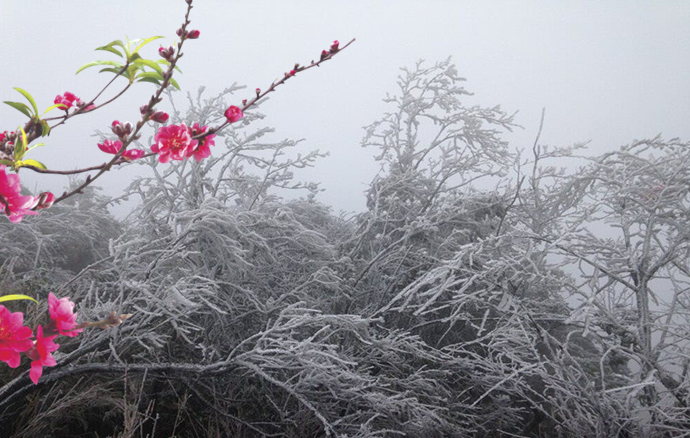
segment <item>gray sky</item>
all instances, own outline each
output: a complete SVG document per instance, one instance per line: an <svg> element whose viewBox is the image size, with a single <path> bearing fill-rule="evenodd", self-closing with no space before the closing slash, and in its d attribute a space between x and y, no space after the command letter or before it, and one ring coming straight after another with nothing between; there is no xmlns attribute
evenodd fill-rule
<svg viewBox="0 0 690 438"><path fill-rule="evenodd" d="M613 149L632 140L662 133L666 137L690 138L690 2L588 1L391 1L265 1L195 0L191 27L201 31L201 38L188 43L180 66L185 73L177 78L184 91L194 91L203 84L213 93L235 82L264 89L296 62L307 63L337 39L344 43L356 37L356 43L321 68L307 71L280 88L262 108L280 138L305 138L301 148L329 151L331 156L298 176L324 182L321 200L341 210L361 210L365 204L362 192L377 170L370 152L359 147L363 127L376 119L387 109L380 99L394 88L399 66L410 66L420 57L431 62L452 56L469 90L475 93L469 104L500 105L509 112L520 110L516 121L526 128L505 137L516 147L527 147L534 139L542 106L548 110L542 141L559 146L590 139L593 152ZM21 87L32 93L42 108L49 106L56 95L68 90L87 100L110 78L91 69L74 76L77 67L92 60L116 58L106 52L93 52L94 48L116 39L167 36L162 44L170 44L184 16L184 0L61 1L35 0L20 1L0 0L4 42L0 47L1 100L23 100L11 87ZM105 159L90 136L96 127L105 130L112 120L136 121L139 108L155 90L152 84L141 84L114 104L57 130L47 139L48 147L37 149L32 156L55 170L101 164ZM99 181L109 195L117 195L139 166L113 172ZM25 171L21 173L23 184L61 192L66 180L59 176L39 179ZM5 104L0 107L1 130L15 130L25 117ZM143 51L156 60L157 42Z"/></svg>

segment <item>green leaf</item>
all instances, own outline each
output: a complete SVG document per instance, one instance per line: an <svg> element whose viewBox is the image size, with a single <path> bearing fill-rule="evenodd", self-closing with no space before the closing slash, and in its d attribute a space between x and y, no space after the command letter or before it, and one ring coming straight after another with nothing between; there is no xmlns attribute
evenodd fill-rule
<svg viewBox="0 0 690 438"><path fill-rule="evenodd" d="M18 102L4 101L4 103L16 109L26 115L27 117L32 118L33 116L28 106L22 103Z"/></svg>
<svg viewBox="0 0 690 438"><path fill-rule="evenodd" d="M22 164L23 166L27 166L27 165L39 168L43 170L47 170L47 167L42 163L38 161L32 159L28 159L26 160L22 160Z"/></svg>
<svg viewBox="0 0 690 438"><path fill-rule="evenodd" d="M14 169L15 164L12 160L4 159L0 159L0 164L4 165L9 166L13 169Z"/></svg>
<svg viewBox="0 0 690 438"><path fill-rule="evenodd" d="M14 158L15 162L20 161L25 154L27 149L27 141L26 134L22 127L18 127L21 133L21 139L15 147L14 152Z"/></svg>
<svg viewBox="0 0 690 438"><path fill-rule="evenodd" d="M99 73L106 72L111 72L117 74L120 72L120 69L117 69L110 67L106 68L105 68L99 71Z"/></svg>
<svg viewBox="0 0 690 438"><path fill-rule="evenodd" d="M137 79L142 78L150 78L155 79L159 81L163 81L163 78L161 74L157 72L145 72L141 73L136 77Z"/></svg>
<svg viewBox="0 0 690 438"><path fill-rule="evenodd" d="M41 143L33 145L27 149L27 153L31 150L38 147L44 146L47 144L43 143Z"/></svg>
<svg viewBox="0 0 690 438"><path fill-rule="evenodd" d="M138 67L143 71L142 66L146 66L154 70L160 74L162 75L163 71L159 65L155 62L148 60L144 59L140 59L133 62Z"/></svg>
<svg viewBox="0 0 690 438"><path fill-rule="evenodd" d="M120 40L115 40L105 46L104 47L120 46L124 51L127 58L130 54L128 49L124 43Z"/></svg>
<svg viewBox="0 0 690 438"><path fill-rule="evenodd" d="M35 114L38 114L38 109L34 99L33 98L28 92L20 88L16 87L14 87L14 89L21 93L29 102L31 104Z"/></svg>
<svg viewBox="0 0 690 438"><path fill-rule="evenodd" d="M116 49L111 46L104 46L94 49L97 50L101 50L110 52L115 54L121 57L123 57L123 55Z"/></svg>
<svg viewBox="0 0 690 438"><path fill-rule="evenodd" d="M156 61L159 65L160 64L168 66L170 65L170 62L166 60L161 60L163 59ZM176 65L174 69L178 71L178 72L182 74L183 72L179 69L180 68Z"/></svg>
<svg viewBox="0 0 690 438"><path fill-rule="evenodd" d="M38 304L38 300L37 302L34 298L24 295L18 294L12 294L10 295L1 296L0 298L0 302L10 301L15 300L29 300L33 301L37 304Z"/></svg>
<svg viewBox="0 0 690 438"><path fill-rule="evenodd" d="M174 80L176 79L170 78L169 81L177 90L181 90L179 84Z"/></svg>
<svg viewBox="0 0 690 438"><path fill-rule="evenodd" d="M136 52L135 52L131 54L131 55L128 59L131 63L137 60L142 59L142 57Z"/></svg>
<svg viewBox="0 0 690 438"><path fill-rule="evenodd" d="M46 120L41 120L40 122L42 130L42 137L43 137L47 136L50 132L50 127Z"/></svg>
<svg viewBox="0 0 690 438"><path fill-rule="evenodd" d="M130 83L132 82L130 73L129 68L122 73L123 78L124 77L127 78L130 82Z"/></svg>
<svg viewBox="0 0 690 438"><path fill-rule="evenodd" d="M152 78L146 77L138 80L137 82L148 82L153 83L159 86L161 85L160 81L157 80Z"/></svg>
<svg viewBox="0 0 690 438"><path fill-rule="evenodd" d="M138 67L134 65L132 65L127 68L127 77L131 83L134 81L136 73L137 73L138 69Z"/></svg>
<svg viewBox="0 0 690 438"><path fill-rule="evenodd" d="M124 44L121 40L115 40L106 45L111 47L116 45L121 47L125 50L126 50L126 46Z"/></svg>
<svg viewBox="0 0 690 438"><path fill-rule="evenodd" d="M19 144L20 145L16 145L14 151L14 155L15 167L17 167L17 163L21 161L22 158L26 152L26 148Z"/></svg>
<svg viewBox="0 0 690 438"><path fill-rule="evenodd" d="M64 109L65 106L61 104L57 104L50 106L41 116L41 117L46 114L53 109L57 108L62 109Z"/></svg>
<svg viewBox="0 0 690 438"><path fill-rule="evenodd" d="M94 66L103 65L108 65L116 67L120 70L123 66L123 64L118 62L112 61L96 61L94 62L88 63L79 68L76 73L77 74L86 69Z"/></svg>
<svg viewBox="0 0 690 438"><path fill-rule="evenodd" d="M157 39L164 38L163 36L153 36L155 37L148 38L144 40L143 41L142 43L138 45L134 51L135 53L139 51L143 46Z"/></svg>

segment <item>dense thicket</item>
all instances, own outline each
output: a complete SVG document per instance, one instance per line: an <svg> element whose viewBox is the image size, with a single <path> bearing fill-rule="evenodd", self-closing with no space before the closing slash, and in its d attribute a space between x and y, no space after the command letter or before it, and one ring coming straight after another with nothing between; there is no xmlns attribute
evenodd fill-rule
<svg viewBox="0 0 690 438"><path fill-rule="evenodd" d="M322 153L294 153L298 141L274 141L271 129L255 128L264 116L255 111L218 138L212 157L199 164L192 161L160 165L151 157L144 177L133 182L127 194L140 200L133 214L121 224L108 215L105 200L92 191L15 225L0 223L3 292L22 292L40 298L43 306L22 305L32 323L44 318L47 292L56 290L77 302L81 320L99 319L112 310L135 314L116 330L86 332L74 339L63 339L55 367L46 369L39 385L34 387L25 371L0 367L0 436L226 437L578 437L688 436L688 323L690 147L677 140L636 141L614 153L580 160L582 168L568 173L556 167L579 148L546 148L537 141L529 154L512 152L500 136L515 127L513 118L500 109L468 105L471 98L452 64L448 61L402 70L396 94L386 98L391 110L367 128L362 145L374 151L382 170L367 189L367 211L346 220L315 200L318 185L294 182L293 171L313 164ZM210 99L189 96L186 112L175 110L173 123L192 119L207 123L222 120L223 99L238 88L233 87ZM307 197L289 201L278 196L285 189L307 190Z"/></svg>

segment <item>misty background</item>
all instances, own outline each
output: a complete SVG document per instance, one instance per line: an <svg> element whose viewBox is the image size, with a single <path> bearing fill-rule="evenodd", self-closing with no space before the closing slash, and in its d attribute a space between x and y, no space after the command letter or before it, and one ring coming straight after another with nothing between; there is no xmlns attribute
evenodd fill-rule
<svg viewBox="0 0 690 438"><path fill-rule="evenodd" d="M48 293L71 298L85 328L122 325L59 338L60 347L37 383L25 360L17 367L0 366L0 437L26 438L38 436L105 437L188 436L385 438L390 436L475 438L516 437L530 438L613 437L690 438L690 158L687 3L577 2L230 2L195 0L190 29L200 29L200 39L185 42L174 112L167 100L156 108L171 112L170 123L224 119L223 110L266 88L296 64L307 65L334 41L358 40L331 61L291 78L256 109L225 131L205 162L157 163L155 156L114 170L81 193L17 224L0 221L0 294L34 296L38 302L11 303L6 309L23 312L26 327L49 327ZM112 77L92 68L74 76L84 63L116 57L93 49L117 39L167 36L141 50L145 58L158 59L157 46L172 44L187 5L181 0L101 2L0 1L3 29L2 100L23 101L12 87L27 89L44 109L67 90L88 102ZM61 125L30 156L55 170L91 167L111 158L96 147L114 120L136 122L156 87L142 82L109 106ZM59 195L69 180L22 170L22 186L34 192L49 190ZM26 119L10 107L1 108L2 130L15 130ZM305 191L288 191L298 181L322 183L316 203ZM115 198L126 192L137 198L111 208L94 186ZM8 362L10 329L0 336L0 361ZM119 78L99 101L117 94L126 83ZM307 169L294 169L312 163L314 149L331 154ZM155 126L146 127L141 146L149 147ZM546 123L537 143L542 108L546 108ZM234 89L221 105L209 99ZM42 351L26 344L31 361ZM207 88L201 102L195 102L199 88ZM519 164L513 151L527 149ZM581 152L591 160L568 158Z"/></svg>
<svg viewBox="0 0 690 438"><path fill-rule="evenodd" d="M525 128L504 135L512 148L530 148L537 131L542 107L546 107L546 120L541 142L559 146L589 140L592 155L616 148L637 138L648 138L660 133L666 138L690 138L690 88L687 81L690 68L690 3L679 1L654 2L622 1L597 2L423 1L302 1L298 2L197 0L191 15L191 28L201 30L201 37L187 44L179 66L185 74L175 75L183 91L175 95L181 107L187 91L193 94L204 85L210 97L236 82L248 88L235 95L234 105L252 96L255 88L265 89L296 63L307 64L337 39L343 44L355 37L358 41L332 61L298 76L272 94L259 110L267 115L266 125L277 128L273 138L305 139L299 151L318 149L331 155L297 174L299 180L320 181L324 190L318 199L338 210L362 211L366 199L361 194L378 170L370 151L359 147L364 127L387 110L381 98L394 90L399 67L412 66L420 58L431 64L451 56L468 90L476 94L467 105L500 106L509 113L519 111L515 121ZM93 49L117 39L166 36L143 49L144 56L156 60L158 44L171 45L183 17L185 3L165 0L102 2L80 0L67 2L1 0L4 42L0 47L2 100L23 100L11 87L25 88L43 109L52 104L55 95L70 91L85 100L92 98L112 76L99 74L96 68L73 74L82 64L99 59L116 59L115 55ZM156 89L152 83L133 86L123 97L97 113L77 118L53 132L32 156L53 169L69 169L99 164L106 159L91 136L97 128L105 131L113 120L136 122L139 108ZM117 196L137 172L147 171L137 165L107 173L97 184L107 195ZM61 176L42 176L21 171L23 186L61 193L67 181ZM4 104L0 108L1 130L14 130L26 117Z"/></svg>

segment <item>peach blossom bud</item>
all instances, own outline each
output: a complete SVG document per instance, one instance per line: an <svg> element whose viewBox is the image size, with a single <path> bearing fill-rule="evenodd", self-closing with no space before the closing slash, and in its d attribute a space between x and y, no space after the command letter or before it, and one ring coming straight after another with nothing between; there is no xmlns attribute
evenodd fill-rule
<svg viewBox="0 0 690 438"><path fill-rule="evenodd" d="M37 208L40 209L48 208L52 206L55 200L55 196L52 193L48 192L44 192L39 195L39 199L38 201Z"/></svg>
<svg viewBox="0 0 690 438"><path fill-rule="evenodd" d="M200 31L198 30L192 30L188 32L187 37L189 39L195 39L199 38L200 34Z"/></svg>
<svg viewBox="0 0 690 438"><path fill-rule="evenodd" d="M170 62L172 62L172 61L174 57L174 48L171 46L167 47L169 48L164 48L162 45L159 49L159 55L164 59Z"/></svg>
<svg viewBox="0 0 690 438"><path fill-rule="evenodd" d="M157 123L164 123L169 119L169 115L166 113L162 111L157 111L151 116L151 120Z"/></svg>
<svg viewBox="0 0 690 438"><path fill-rule="evenodd" d="M225 111L225 116L229 123L233 123L241 119L244 115L240 108L236 106L231 106Z"/></svg>
<svg viewBox="0 0 690 438"><path fill-rule="evenodd" d="M320 60L322 60L329 56L329 52L325 50L322 50Z"/></svg>
<svg viewBox="0 0 690 438"><path fill-rule="evenodd" d="M95 105L93 104L86 106L86 102L82 101L81 99L77 99L76 102L77 108L78 106L81 110L82 108L82 112L88 112L94 109L95 107Z"/></svg>
<svg viewBox="0 0 690 438"><path fill-rule="evenodd" d="M132 124L129 121L124 124L115 119L111 125L112 132L120 138L126 137L128 135L132 132L133 128Z"/></svg>
<svg viewBox="0 0 690 438"><path fill-rule="evenodd" d="M256 91L256 96L259 97L261 93L261 92L260 88L256 88L255 93Z"/></svg>
<svg viewBox="0 0 690 438"><path fill-rule="evenodd" d="M124 132L124 128L118 120L116 120L112 122L111 127L112 132L119 137L123 135Z"/></svg>

